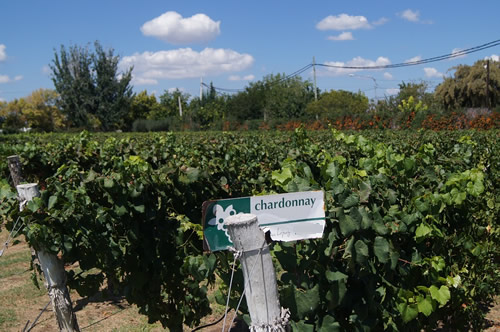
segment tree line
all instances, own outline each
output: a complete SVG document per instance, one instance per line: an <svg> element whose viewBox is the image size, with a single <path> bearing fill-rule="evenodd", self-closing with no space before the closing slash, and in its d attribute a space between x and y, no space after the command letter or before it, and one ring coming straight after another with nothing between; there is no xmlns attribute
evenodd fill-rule
<svg viewBox="0 0 500 332"><path fill-rule="evenodd" d="M5 132L15 131L25 127L40 131L86 130L105 131L119 130L126 131L174 130L195 129L222 129L225 122L258 124L289 121L293 119L300 121L329 121L348 116L359 116L373 112L393 114L403 111L423 111L444 114L466 108L485 108L496 110L500 97L500 61L479 60L471 66L461 65L450 68L453 74L446 78L430 93L427 81L399 83L399 93L381 100L369 100L365 93L340 90L321 91L317 89L317 100L312 82L296 76L290 78L284 74L271 74L258 81L249 83L242 92L231 94L220 94L211 83L201 96L193 96L178 89L165 91L158 96L144 91L135 94L131 84L133 68L119 71L119 56L111 49L104 49L98 41L91 47L74 45L67 48L63 45L55 52L50 68L54 89L38 89L28 96L8 102L0 102L0 128Z"/></svg>

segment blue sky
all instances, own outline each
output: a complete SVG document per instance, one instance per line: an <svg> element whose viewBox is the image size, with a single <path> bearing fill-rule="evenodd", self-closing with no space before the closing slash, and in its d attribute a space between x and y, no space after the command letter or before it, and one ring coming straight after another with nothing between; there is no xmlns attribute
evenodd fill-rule
<svg viewBox="0 0 500 332"><path fill-rule="evenodd" d="M53 88L48 66L54 57L54 50L61 46L84 45L99 40L105 48L113 48L121 58L121 68L134 65L133 87L136 92L145 90L158 96L166 90L178 88L192 95L199 95L200 77L218 87L238 89L269 74L285 73L289 74L312 62L313 55L318 64L361 66L394 64L447 54L500 39L500 0L455 1L443 0L399 1L234 1L150 1L103 0L71 1L37 1L11 0L0 2L0 100L8 101L28 95L38 88ZM492 48L458 58L423 65L385 70L364 70L360 71L338 70L316 67L318 87L322 90L341 89L355 91L361 90L370 98L386 96L396 92L399 83L426 80L432 88L439 83L450 68L459 64L470 64L487 57L498 60L500 45ZM313 80L312 68L302 74L303 79Z"/></svg>

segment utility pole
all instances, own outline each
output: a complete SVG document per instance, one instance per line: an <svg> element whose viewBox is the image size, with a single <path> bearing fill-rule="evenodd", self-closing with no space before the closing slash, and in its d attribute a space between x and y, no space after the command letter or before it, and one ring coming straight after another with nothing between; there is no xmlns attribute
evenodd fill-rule
<svg viewBox="0 0 500 332"><path fill-rule="evenodd" d="M200 102L202 101L203 97L203 80L201 76L200 78Z"/></svg>
<svg viewBox="0 0 500 332"><path fill-rule="evenodd" d="M313 68L314 84L314 91L315 101L317 101L318 100L317 91L316 73L315 64L316 66L315 58L313 55L313 63L312 61Z"/></svg>
<svg viewBox="0 0 500 332"><path fill-rule="evenodd" d="M181 98L179 95L178 97L179 113L180 117L182 117L182 107Z"/></svg>
<svg viewBox="0 0 500 332"><path fill-rule="evenodd" d="M489 108L487 109L491 109L491 104L489 96L489 82L490 72L489 59L487 59L486 66L487 75L486 80L486 106Z"/></svg>

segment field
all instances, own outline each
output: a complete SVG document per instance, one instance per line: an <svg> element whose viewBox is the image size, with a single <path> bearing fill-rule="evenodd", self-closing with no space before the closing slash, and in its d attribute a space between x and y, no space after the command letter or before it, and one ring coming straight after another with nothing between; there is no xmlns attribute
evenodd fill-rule
<svg viewBox="0 0 500 332"><path fill-rule="evenodd" d="M2 222L10 229L18 218L24 223L23 233L29 242L58 254L68 266L68 284L73 289L72 298L78 308L87 303L78 315L81 329L90 330L104 317L106 329L124 331L123 321L133 330L155 329L162 325L149 325L139 311L173 331L180 331L218 318L227 290L230 254L223 252L204 254L201 248L201 203L209 199L322 189L325 193L327 225L323 240L272 244L281 299L292 311L292 328L300 331L385 329L396 331L410 327L429 330L441 327L478 330L489 327L483 316L500 291L499 166L499 131L453 131L449 132L403 131L376 131L353 135L336 131L309 132L299 129L292 133L220 133L132 135L37 135L0 137L0 173L3 178L0 194ZM46 303L43 292L29 286L25 252L13 246L0 260L8 259L3 280L20 286L1 291L21 303L6 307L0 321L3 326L17 330L24 319L32 319ZM40 183L43 194L19 214L8 178L5 156L15 153L20 155L26 180ZM116 302L94 295L110 285L126 299ZM242 288L242 278L237 276L231 299L233 309ZM26 298L41 299L30 309L23 302Z"/></svg>

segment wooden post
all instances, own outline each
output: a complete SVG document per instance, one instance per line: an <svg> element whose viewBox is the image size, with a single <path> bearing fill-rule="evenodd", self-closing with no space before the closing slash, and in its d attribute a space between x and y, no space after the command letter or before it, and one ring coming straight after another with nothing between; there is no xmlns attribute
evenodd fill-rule
<svg viewBox="0 0 500 332"><path fill-rule="evenodd" d="M62 261L55 255L41 248L35 248L38 259L45 278L45 285L48 291L56 317L60 331L69 332L80 332L76 317L73 311L69 292L66 286L66 274ZM40 195L37 184L31 183L29 184L22 184L16 186L18 194L21 199L21 208L23 205L24 201L29 201Z"/></svg>
<svg viewBox="0 0 500 332"><path fill-rule="evenodd" d="M13 181L14 187L15 187L20 184L24 181L22 174L20 160L18 155L7 156L9 171L10 169L10 174Z"/></svg>
<svg viewBox="0 0 500 332"><path fill-rule="evenodd" d="M245 284L245 295L251 319L250 331L255 332L280 331L286 331L288 316L287 310L282 310L279 303L275 272L268 246L267 245L263 231L259 228L256 216L251 214L239 214L228 217L225 221L231 239L235 249L241 253L241 260Z"/></svg>

